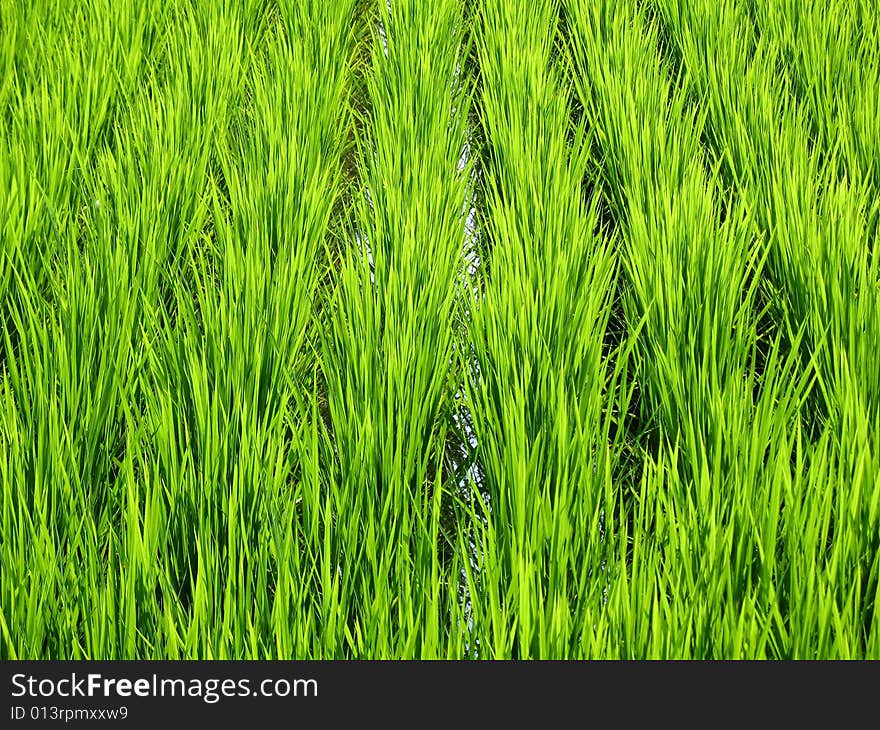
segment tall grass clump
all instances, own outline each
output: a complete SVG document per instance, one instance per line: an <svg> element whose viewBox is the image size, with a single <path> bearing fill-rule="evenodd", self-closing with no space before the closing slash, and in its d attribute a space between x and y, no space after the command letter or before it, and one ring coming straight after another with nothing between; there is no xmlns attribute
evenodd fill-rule
<svg viewBox="0 0 880 730"><path fill-rule="evenodd" d="M861 0L840 0L820 7L788 0L781 2L750 0L757 32L778 48L783 59L793 95L806 110L809 131L821 149L833 155L839 162L838 175L868 186L875 199L880 189L880 149L880 48L873 40L880 31L880 11L875 4ZM871 211L876 226L876 205Z"/></svg>
<svg viewBox="0 0 880 730"><path fill-rule="evenodd" d="M273 597L279 573L291 569L282 546L294 538L286 529L277 557L267 531L279 524L276 508L289 517L293 497L299 407L309 414L314 357L303 358L303 338L318 277L319 257L339 177L331 161L338 156L347 58L337 53L338 74L316 70L328 45L322 30L336 31L344 50L351 19L335 9L315 28L321 8L290 7L291 41L277 40L259 64L261 81L245 93L250 42L262 27L248 8L207 3L178 8L145 86L132 95L117 128L118 144L103 150L94 173L80 251L71 240L52 284L59 312L46 320L35 299L11 308L26 343L19 349L7 335L8 374L4 381L4 432L14 442L5 466L5 616L18 630L12 656L243 656L289 652L290 608L273 617ZM302 103L320 92L328 101L316 107ZM253 98L249 111L239 111L246 93ZM58 611L58 595L73 604Z"/></svg>
<svg viewBox="0 0 880 730"><path fill-rule="evenodd" d="M856 174L840 177L841 144L828 149L812 145L805 111L795 103L785 62L778 45L768 35L758 36L744 8L729 2L706 5L659 0L653 4L693 94L702 100L707 116L706 141L718 160L729 188L753 212L756 232L766 237L769 249L762 283L776 329L788 335L789 346L799 352L802 370L814 370L814 383L800 417L809 438L810 477L798 515L808 521L801 526L802 540L792 534L793 563L786 576L787 638L792 652L824 655L825 648L846 655L875 650L878 633L874 606L880 568L877 558L880 482L877 475L878 369L874 353L880 340L876 259L870 231L870 207L865 186ZM817 599L802 604L798 579L810 573L819 583L824 611L839 611L838 632L829 632ZM804 332L798 342L789 335Z"/></svg>
<svg viewBox="0 0 880 730"><path fill-rule="evenodd" d="M481 657L578 656L592 652L595 616L602 606L602 565L612 548L602 540L603 530L614 535L616 492L613 478L622 444L610 435L618 375L602 353L611 306L615 266L612 244L599 235L596 199L587 197L581 188L589 163L590 139L584 124L572 125L569 116L569 90L557 61L557 3L545 1L484 4L475 26L480 81L479 110L484 137L483 234L484 280L471 307L472 375L468 391L481 473L471 504L476 556L466 564L467 598L472 610L472 650Z"/></svg>
<svg viewBox="0 0 880 730"><path fill-rule="evenodd" d="M764 620L754 604L772 594L777 569L775 549L761 557L762 550L785 525L777 509L765 524L755 526L753 515L778 499L776 474L767 472L767 459L794 459L786 434L795 419L804 384L792 375L792 362L774 360L763 375L755 370L755 354L758 334L754 317L762 247L753 237L748 211L727 199L699 143L704 115L689 105L686 92L671 79L658 53L657 28L643 19L635 3L571 2L565 3L578 97L595 129L604 161L603 175L610 206L623 231L625 268L624 311L636 347L635 375L640 385L642 428L655 436L657 454L646 454L648 469L666 470L665 484L645 493L638 513L655 512L654 523L636 525L649 539L648 551L659 550L655 575L642 575L646 583L634 587L631 598L640 600L654 592L676 597L675 608L660 616L668 645L628 646L629 652L736 655L746 650L732 628L742 621L763 633Z"/></svg>
<svg viewBox="0 0 880 730"><path fill-rule="evenodd" d="M342 159L347 131L348 58L353 49L354 3L280 3L269 18L232 5L210 21L228 50L213 55L229 64L215 79L217 95L207 99L228 107L206 116L202 127L209 157L201 200L207 209L206 225L184 260L184 278L173 289L169 310L157 307L146 434L148 448L141 466L154 483L136 506L146 523L152 490L161 493L151 539L168 562L159 575L171 581L165 589L174 595L159 620L166 651L173 656L285 656L320 651L313 563L300 563L321 510L312 490L317 458L316 321L320 284L326 265L324 250L332 231L331 215L341 191ZM203 128L214 119L222 123L214 129ZM145 567L155 560L144 556Z"/></svg>
<svg viewBox="0 0 880 730"><path fill-rule="evenodd" d="M372 41L371 68L366 85L368 115L359 148L361 194L354 203L349 243L342 263L321 353L326 380L332 455L329 490L323 495L326 522L321 589L328 628L337 643L329 648L336 653L379 656L437 656L457 601L455 586L447 585L440 559L440 522L442 506L456 485L447 480L444 467L447 436L453 425L455 381L453 351L465 237L465 208L470 175L458 166L466 139L468 88L462 73L466 39L462 4L456 0L429 3L404 0L380 5Z"/></svg>
<svg viewBox="0 0 880 730"><path fill-rule="evenodd" d="M99 3L102 22L78 6L53 16L58 7L34 9L47 15L31 29L20 17L22 66L31 72L14 77L9 127L5 126L2 165L9 185L3 224L3 259L9 273L3 303L2 439L3 521L3 615L9 656L79 656L101 614L93 612L94 591L88 569L103 571L116 559L108 538L118 523L119 491L114 485L125 440L125 423L141 360L133 336L138 325L127 254L111 236L92 236L109 210L100 190L98 169L115 147L116 126L124 124L125 105L161 44L145 42L161 9L152 17Z"/></svg>

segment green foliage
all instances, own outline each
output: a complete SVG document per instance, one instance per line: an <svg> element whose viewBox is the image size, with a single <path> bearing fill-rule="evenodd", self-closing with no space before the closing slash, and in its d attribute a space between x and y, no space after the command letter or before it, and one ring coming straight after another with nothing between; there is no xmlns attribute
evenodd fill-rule
<svg viewBox="0 0 880 730"><path fill-rule="evenodd" d="M817 11L793 0L337 0L0 2L0 658L880 658L880 263L877 256L880 57L873 39L880 15L867 0L834 0Z"/></svg>

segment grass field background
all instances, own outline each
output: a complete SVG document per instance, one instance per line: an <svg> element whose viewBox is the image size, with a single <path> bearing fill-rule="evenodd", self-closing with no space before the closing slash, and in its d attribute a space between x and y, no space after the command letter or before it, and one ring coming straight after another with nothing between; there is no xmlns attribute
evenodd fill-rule
<svg viewBox="0 0 880 730"><path fill-rule="evenodd" d="M2 658L880 658L880 43L880 5L867 0L589 0L26 0L0 0L0 652Z"/></svg>

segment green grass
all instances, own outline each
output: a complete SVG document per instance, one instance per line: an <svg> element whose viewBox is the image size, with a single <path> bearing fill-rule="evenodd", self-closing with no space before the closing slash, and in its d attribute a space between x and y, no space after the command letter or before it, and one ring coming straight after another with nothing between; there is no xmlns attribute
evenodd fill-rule
<svg viewBox="0 0 880 730"><path fill-rule="evenodd" d="M819 11L766 0L322 0L0 3L0 658L880 658L880 261L877 256L880 56L868 39L880 16L865 0L836 0Z"/></svg>

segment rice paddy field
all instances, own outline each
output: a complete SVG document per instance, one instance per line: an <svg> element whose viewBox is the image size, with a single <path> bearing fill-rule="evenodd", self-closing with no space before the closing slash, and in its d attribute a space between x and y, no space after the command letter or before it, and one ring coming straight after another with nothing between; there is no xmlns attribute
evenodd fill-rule
<svg viewBox="0 0 880 730"><path fill-rule="evenodd" d="M880 4L868 0L473 0L0 0L0 657L7 659L136 658L880 658L880 29Z"/></svg>

